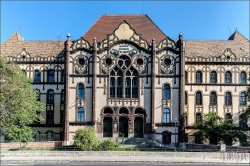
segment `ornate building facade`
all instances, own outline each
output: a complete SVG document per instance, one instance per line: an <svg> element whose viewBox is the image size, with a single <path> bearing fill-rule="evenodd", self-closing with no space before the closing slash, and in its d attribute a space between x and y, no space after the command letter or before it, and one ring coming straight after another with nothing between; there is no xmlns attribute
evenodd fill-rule
<svg viewBox="0 0 250 166"><path fill-rule="evenodd" d="M167 144L178 142L195 142L199 143L199 139L193 136L192 125L201 118L202 114L211 111L222 117L231 118L243 128L250 130L248 117L242 117L241 113L249 103L244 92L250 83L247 79L250 71L249 41L237 31L228 40L214 41L205 41L183 40L182 34L178 34L179 40L175 41L166 36L152 21L147 15L103 15L79 40L72 40L69 33L66 41L26 41L16 32L1 45L1 56L7 60L17 63L27 76L34 79L33 88L39 91L39 100L46 104L46 111L41 113L45 120L31 125L38 134L45 133L52 135L51 140L63 140L65 144L69 145L73 143L73 137L77 129L93 125L99 139L110 137L114 138L121 137L129 138L134 137L139 137L149 138Z"/></svg>

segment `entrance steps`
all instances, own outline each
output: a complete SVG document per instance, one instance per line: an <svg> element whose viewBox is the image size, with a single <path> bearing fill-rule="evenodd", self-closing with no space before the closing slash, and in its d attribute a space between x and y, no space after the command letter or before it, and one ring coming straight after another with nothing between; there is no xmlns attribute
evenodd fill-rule
<svg viewBox="0 0 250 166"><path fill-rule="evenodd" d="M147 148L151 146L152 146L153 141L151 139L143 138L127 138L123 143L123 145L121 146L126 147L134 147L143 148Z"/></svg>
<svg viewBox="0 0 250 166"><path fill-rule="evenodd" d="M133 148L131 147L142 148L159 148L170 149L174 149L174 144L163 144L159 142L155 141L157 140L154 141L150 139L144 138L129 138L125 140L122 145L124 147L129 147Z"/></svg>

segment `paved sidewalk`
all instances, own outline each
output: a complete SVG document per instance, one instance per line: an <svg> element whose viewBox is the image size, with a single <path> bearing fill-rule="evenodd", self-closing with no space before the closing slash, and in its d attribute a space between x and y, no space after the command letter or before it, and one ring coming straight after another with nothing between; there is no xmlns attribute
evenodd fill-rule
<svg viewBox="0 0 250 166"><path fill-rule="evenodd" d="M9 157L5 157L1 156L1 162L6 163L18 163L22 162L25 163L41 162L39 163L48 162L158 162L179 163L207 163L228 164L226 163L234 164L238 163L239 164L249 164L249 160L224 160L220 159L202 158L186 158L174 157L154 156L76 156L59 156L53 157L43 156L39 157L35 156L35 157L30 156L24 157L19 157L13 156Z"/></svg>

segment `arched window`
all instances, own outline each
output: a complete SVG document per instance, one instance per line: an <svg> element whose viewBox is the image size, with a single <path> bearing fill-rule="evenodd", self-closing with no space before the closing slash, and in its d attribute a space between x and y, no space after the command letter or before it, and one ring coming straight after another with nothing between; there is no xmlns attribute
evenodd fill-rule
<svg viewBox="0 0 250 166"><path fill-rule="evenodd" d="M138 98L138 72L132 67L131 66L131 62L130 58L124 55L123 55L119 57L118 56L117 65L110 73L110 77L109 84L110 82L109 89L109 94L110 98ZM108 65L112 63L112 62L111 58L109 61L106 61L107 66Z"/></svg>
<svg viewBox="0 0 250 166"><path fill-rule="evenodd" d="M217 97L216 92L211 92L210 97L210 105L217 105Z"/></svg>
<svg viewBox="0 0 250 166"><path fill-rule="evenodd" d="M84 94L85 96L84 91L84 85L83 84L79 84L78 87L78 98L84 98Z"/></svg>
<svg viewBox="0 0 250 166"><path fill-rule="evenodd" d="M201 113L197 113L196 116L196 123L201 122L202 118Z"/></svg>
<svg viewBox="0 0 250 166"><path fill-rule="evenodd" d="M170 123L170 110L167 108L166 107L163 111L163 123Z"/></svg>
<svg viewBox="0 0 250 166"><path fill-rule="evenodd" d="M78 114L77 121L80 122L84 122L84 108L83 107L79 107L78 109L78 113L77 116Z"/></svg>
<svg viewBox="0 0 250 166"><path fill-rule="evenodd" d="M216 71L212 71L210 74L210 83L217 83L217 75Z"/></svg>
<svg viewBox="0 0 250 166"><path fill-rule="evenodd" d="M25 76L27 75L26 70L23 69L22 72Z"/></svg>
<svg viewBox="0 0 250 166"><path fill-rule="evenodd" d="M202 105L202 95L200 91L199 90L196 94L196 105Z"/></svg>
<svg viewBox="0 0 250 166"><path fill-rule="evenodd" d="M167 83L166 85L165 83L163 93L163 98L166 99L170 99L171 98L170 94L171 95L170 91L170 87Z"/></svg>
<svg viewBox="0 0 250 166"><path fill-rule="evenodd" d="M246 93L245 92L241 92L240 97L240 105L246 105Z"/></svg>
<svg viewBox="0 0 250 166"><path fill-rule="evenodd" d="M201 71L197 71L196 74L196 83L198 84L202 83L202 72Z"/></svg>
<svg viewBox="0 0 250 166"><path fill-rule="evenodd" d="M64 89L62 90L61 91L61 103L64 103L65 99Z"/></svg>
<svg viewBox="0 0 250 166"><path fill-rule="evenodd" d="M39 70L35 70L34 77L34 82L41 82L41 74Z"/></svg>
<svg viewBox="0 0 250 166"><path fill-rule="evenodd" d="M54 72L51 68L49 71L48 69L47 81L50 82L54 82Z"/></svg>
<svg viewBox="0 0 250 166"><path fill-rule="evenodd" d="M247 123L247 119L246 115L242 114L241 116L240 114L239 121L240 128L247 128L248 127Z"/></svg>
<svg viewBox="0 0 250 166"><path fill-rule="evenodd" d="M230 92L226 92L225 101L225 105L232 105L232 97Z"/></svg>
<svg viewBox="0 0 250 166"><path fill-rule="evenodd" d="M185 73L185 83L188 83L188 74L186 70Z"/></svg>
<svg viewBox="0 0 250 166"><path fill-rule="evenodd" d="M232 75L230 71L227 71L225 74L225 83L229 84L232 83Z"/></svg>
<svg viewBox="0 0 250 166"><path fill-rule="evenodd" d="M63 69L61 72L61 82L65 82L65 71Z"/></svg>
<svg viewBox="0 0 250 166"><path fill-rule="evenodd" d="M50 89L49 91L48 89L47 96L47 102L50 103L54 103L54 91Z"/></svg>
<svg viewBox="0 0 250 166"><path fill-rule="evenodd" d="M189 104L188 103L188 96L186 91L185 93L185 105Z"/></svg>
<svg viewBox="0 0 250 166"><path fill-rule="evenodd" d="M240 74L240 83L242 84L246 84L246 79L247 81L246 76L246 72L242 71Z"/></svg>

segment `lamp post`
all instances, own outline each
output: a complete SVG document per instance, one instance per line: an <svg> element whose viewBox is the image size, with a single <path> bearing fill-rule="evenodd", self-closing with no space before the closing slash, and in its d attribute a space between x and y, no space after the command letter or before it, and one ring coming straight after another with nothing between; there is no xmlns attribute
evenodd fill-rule
<svg viewBox="0 0 250 166"><path fill-rule="evenodd" d="M177 119L176 117L174 122L175 126L175 152L176 150L176 127Z"/></svg>

